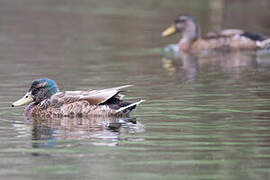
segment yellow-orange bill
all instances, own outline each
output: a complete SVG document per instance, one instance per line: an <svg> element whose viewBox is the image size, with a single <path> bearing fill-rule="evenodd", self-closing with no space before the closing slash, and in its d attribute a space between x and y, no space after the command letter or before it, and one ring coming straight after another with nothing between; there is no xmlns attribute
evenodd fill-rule
<svg viewBox="0 0 270 180"><path fill-rule="evenodd" d="M171 35L177 32L177 30L175 26L176 25L171 25L171 26L167 28L167 29L162 32L162 37L166 37Z"/></svg>

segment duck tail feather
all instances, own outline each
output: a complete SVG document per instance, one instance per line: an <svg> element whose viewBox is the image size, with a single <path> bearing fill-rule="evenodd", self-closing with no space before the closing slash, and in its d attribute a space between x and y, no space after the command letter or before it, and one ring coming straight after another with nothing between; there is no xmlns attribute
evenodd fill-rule
<svg viewBox="0 0 270 180"><path fill-rule="evenodd" d="M263 49L269 49L270 47L270 38L269 38L267 39L266 39L262 41L257 41L257 46Z"/></svg>
<svg viewBox="0 0 270 180"><path fill-rule="evenodd" d="M140 101L127 105L129 106L122 107L117 110L116 109L116 113L118 113L122 112L127 109L138 105L145 101L146 100L140 100Z"/></svg>

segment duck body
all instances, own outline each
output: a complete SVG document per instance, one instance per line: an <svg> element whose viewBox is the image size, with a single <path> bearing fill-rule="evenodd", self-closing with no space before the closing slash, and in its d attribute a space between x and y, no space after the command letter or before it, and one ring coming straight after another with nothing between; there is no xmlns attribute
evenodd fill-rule
<svg viewBox="0 0 270 180"><path fill-rule="evenodd" d="M136 103L129 107L132 103L120 100L115 90L101 90L97 91L93 90L91 91L74 91L60 92L52 96L51 98L43 100L43 101L37 104L33 102L26 107L24 113L26 117L33 116L38 116L46 118L50 118L72 117L95 116L124 116L129 114L135 108L138 103ZM102 91L107 91L106 94L109 91L115 91L114 93L110 93L109 97L105 95L105 97ZM120 110L118 109L127 107L126 109Z"/></svg>
<svg viewBox="0 0 270 180"><path fill-rule="evenodd" d="M124 91L120 90L131 86L129 85L112 88L99 90L79 91L72 91L49 93L53 89L58 89L58 87L52 88L53 86L57 86L56 84L49 87L47 81L43 82L39 79L32 82L32 84L25 96L21 99L15 102L12 106L19 106L27 104L24 112L25 116L30 117L52 118L71 117L100 116L128 116L143 100L133 103L122 100L123 95L119 94ZM33 100L26 100L30 97Z"/></svg>
<svg viewBox="0 0 270 180"><path fill-rule="evenodd" d="M209 38L201 38L191 43L179 43L179 48L183 51L187 51L185 52L191 51L191 52L195 51L195 52L207 50L254 50L258 49L257 43L254 41L250 39L243 36L236 36L234 37L229 37Z"/></svg>
<svg viewBox="0 0 270 180"><path fill-rule="evenodd" d="M248 32L238 29L227 29L217 32L209 32L205 37L200 37L200 27L198 23L193 16L187 15L182 15L176 20L174 24L165 30L162 34L163 37L168 36L173 34L177 32L182 32L182 37L179 42L179 46L180 50L187 52L197 52L211 50L255 50L259 49L268 48L270 44L270 40L263 35L258 33L254 33Z"/></svg>

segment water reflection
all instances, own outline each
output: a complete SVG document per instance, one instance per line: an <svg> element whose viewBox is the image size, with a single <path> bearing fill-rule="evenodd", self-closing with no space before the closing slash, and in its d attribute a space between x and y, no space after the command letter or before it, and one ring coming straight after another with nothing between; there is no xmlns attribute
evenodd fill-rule
<svg viewBox="0 0 270 180"><path fill-rule="evenodd" d="M80 140L84 139L91 140L92 144L96 145L117 146L120 139L119 135L123 133L136 133L145 131L143 125L138 122L135 118L125 118L107 117L103 117L95 116L97 117L72 118L50 119L33 119L32 138L32 147L37 148L52 147L56 146L61 148L61 141L65 140L80 139ZM64 145L67 146L67 144Z"/></svg>
<svg viewBox="0 0 270 180"><path fill-rule="evenodd" d="M194 81L200 70L200 69L197 56L185 53L181 53L179 58L179 62L177 61L178 59L178 57L174 59L172 58L164 58L162 59L163 63L163 67L168 70L169 74L172 75L178 75L182 82L187 82Z"/></svg>
<svg viewBox="0 0 270 180"><path fill-rule="evenodd" d="M165 68L171 76L175 76L182 82L192 82L196 80L200 73L201 69L212 71L210 70L215 70L220 71L238 80L240 77L247 69L261 67L265 66L269 66L268 61L262 60L266 57L269 56L270 52L263 52L265 53L257 52L248 52L238 51L226 52L222 51L210 52L206 52L199 54L191 54L179 51L177 49L173 49L174 52L165 53L165 57L162 58L163 68Z"/></svg>

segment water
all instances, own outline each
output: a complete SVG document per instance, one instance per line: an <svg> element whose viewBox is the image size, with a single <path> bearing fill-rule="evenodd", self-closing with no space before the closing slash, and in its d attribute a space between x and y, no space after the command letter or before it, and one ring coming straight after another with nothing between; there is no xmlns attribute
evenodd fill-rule
<svg viewBox="0 0 270 180"><path fill-rule="evenodd" d="M270 95L269 91L270 65L270 56L266 53L236 53L203 55L198 57L182 54L178 57L171 55L165 56L162 50L166 45L177 42L180 36L173 36L167 39L162 39L159 34L169 25L178 14L187 12L196 16L201 25L202 33L223 28L242 28L269 34L269 4L268 0L252 1L199 1L159 0L136 1L112 0L114 1L58 0L53 1L29 0L13 1L4 0L0 2L0 128L0 178L7 180L20 179L24 180L37 179L43 180L50 179L168 179L244 179L270 179L270 155ZM86 119L57 119L46 122L30 121L24 118L22 108L11 108L10 103L23 96L32 79L48 76L57 82L61 90L85 90L91 88L105 88L127 84L135 84L127 91L128 99L146 99L147 101L140 106L128 121L110 118Z"/></svg>

